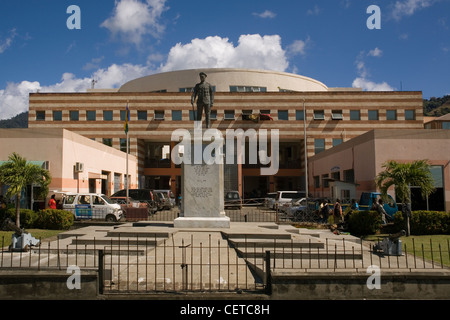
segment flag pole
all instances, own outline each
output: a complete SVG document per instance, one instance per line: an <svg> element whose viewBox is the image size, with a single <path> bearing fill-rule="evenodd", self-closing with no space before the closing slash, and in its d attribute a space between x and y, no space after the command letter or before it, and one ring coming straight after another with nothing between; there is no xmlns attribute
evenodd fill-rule
<svg viewBox="0 0 450 320"><path fill-rule="evenodd" d="M129 143L128 126L129 110L128 106L129 102L127 99L127 104L126 117L125 122L126 120L126 202L127 208L129 205L129 164L128 160L129 148Z"/></svg>

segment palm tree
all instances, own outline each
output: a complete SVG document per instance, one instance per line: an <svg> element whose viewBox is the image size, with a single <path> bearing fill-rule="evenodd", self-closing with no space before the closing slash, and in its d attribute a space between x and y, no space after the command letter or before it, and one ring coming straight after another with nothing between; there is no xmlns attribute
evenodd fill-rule
<svg viewBox="0 0 450 320"><path fill-rule="evenodd" d="M14 152L8 158L9 161L0 166L0 182L9 187L6 196L10 197L15 196L16 218L16 224L20 229L20 201L22 189L31 184L36 184L40 186L40 191L38 196L46 196L48 192L48 187L51 181L51 176L48 170L41 168L40 166L29 163L28 164L26 159Z"/></svg>
<svg viewBox="0 0 450 320"><path fill-rule="evenodd" d="M427 160L418 160L411 163L400 163L391 160L386 162L381 166L386 169L379 173L376 178L375 182L383 197L387 197L387 192L390 187L395 186L395 193L402 203L402 208L410 208L411 201L410 188L411 186L420 187L423 198L426 197L434 191L434 181L430 170L430 166ZM409 214L406 214L407 234L409 237Z"/></svg>

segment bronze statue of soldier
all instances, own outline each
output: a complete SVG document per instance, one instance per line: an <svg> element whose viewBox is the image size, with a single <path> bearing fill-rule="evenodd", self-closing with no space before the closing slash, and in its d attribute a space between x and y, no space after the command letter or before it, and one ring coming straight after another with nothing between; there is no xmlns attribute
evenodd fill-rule
<svg viewBox="0 0 450 320"><path fill-rule="evenodd" d="M196 97L197 99L197 112L195 120L200 122L202 119L202 114L204 110L206 123L206 128L210 128L210 115L211 109L213 105L214 100L213 87L207 82L205 80L207 76L204 72L199 73L200 79L200 83L197 83L194 88L193 93L191 97L191 103L193 107Z"/></svg>

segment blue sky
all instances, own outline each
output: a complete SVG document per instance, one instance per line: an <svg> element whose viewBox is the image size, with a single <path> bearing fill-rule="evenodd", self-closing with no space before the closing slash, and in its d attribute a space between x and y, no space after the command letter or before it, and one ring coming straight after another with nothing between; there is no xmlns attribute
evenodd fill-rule
<svg viewBox="0 0 450 320"><path fill-rule="evenodd" d="M115 88L132 79L154 73L182 69L209 67L230 67L268 69L296 73L316 79L331 87L361 87L365 90L421 90L425 98L450 94L450 0L402 0L388 1L366 0L281 0L275 1L257 0L224 1L174 0L40 0L0 0L0 119L6 119L28 109L28 92L85 92L91 85L92 78L97 81L96 88ZM380 7L380 29L369 29L366 22L372 18L373 11L366 12L371 4ZM69 5L77 5L80 10L79 19L72 20L73 11L67 12ZM68 29L67 21L80 24L81 29Z"/></svg>

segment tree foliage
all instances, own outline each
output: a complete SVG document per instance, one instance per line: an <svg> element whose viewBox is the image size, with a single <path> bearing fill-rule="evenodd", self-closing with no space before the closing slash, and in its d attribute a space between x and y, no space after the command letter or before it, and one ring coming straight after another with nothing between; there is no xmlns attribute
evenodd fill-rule
<svg viewBox="0 0 450 320"><path fill-rule="evenodd" d="M31 184L35 184L41 187L39 196L46 196L48 192L48 187L51 182L51 176L48 170L41 168L40 166L28 163L26 159L14 152L9 156L8 161L0 166L0 182L4 185L8 186L7 197L15 197L16 201L16 224L20 229L20 202L22 190Z"/></svg>
<svg viewBox="0 0 450 320"><path fill-rule="evenodd" d="M387 197L387 192L389 188L394 186L396 195L401 201L403 203L409 203L411 202L409 189L411 186L420 187L422 195L426 197L434 191L434 181L430 170L430 166L427 160L418 160L411 163L400 163L391 160L386 162L381 166L386 169L378 174L375 181L383 197Z"/></svg>

